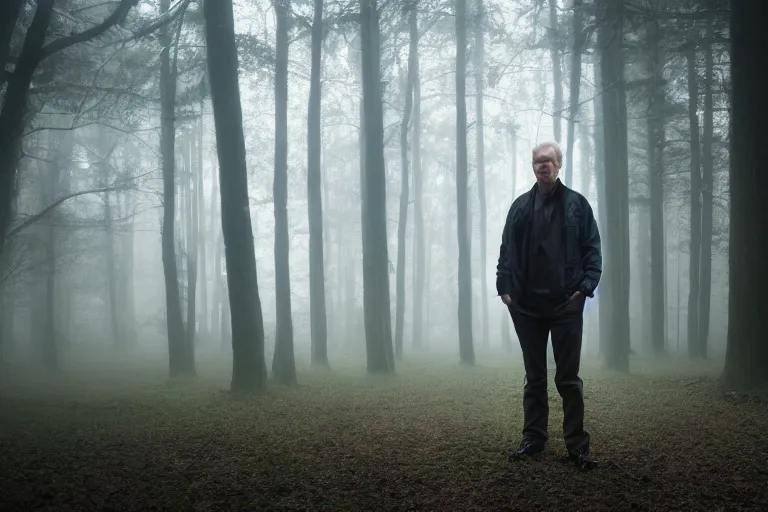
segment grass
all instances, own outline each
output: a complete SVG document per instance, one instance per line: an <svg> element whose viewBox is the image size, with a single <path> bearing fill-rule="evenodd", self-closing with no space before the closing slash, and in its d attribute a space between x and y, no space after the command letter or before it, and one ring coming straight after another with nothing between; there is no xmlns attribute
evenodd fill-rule
<svg viewBox="0 0 768 512"><path fill-rule="evenodd" d="M716 383L717 368L701 367L681 371L645 367L626 377L588 368L584 372L588 429L593 437L592 453L602 464L593 473L578 473L564 461L565 451L560 432L562 417L559 398L550 384L550 443L543 460L509 463L502 450L519 442L523 372L518 361L490 356L472 369L445 362L405 362L394 378L367 378L361 368L339 365L332 373L301 369L299 386L293 389L273 387L263 396L237 399L226 393L230 369L224 363L200 365L200 379L169 382L161 365L140 368L104 364L97 375L72 370L66 380L6 377L0 401L0 510L356 510L768 510L768 395L762 392L747 396L724 393Z"/></svg>

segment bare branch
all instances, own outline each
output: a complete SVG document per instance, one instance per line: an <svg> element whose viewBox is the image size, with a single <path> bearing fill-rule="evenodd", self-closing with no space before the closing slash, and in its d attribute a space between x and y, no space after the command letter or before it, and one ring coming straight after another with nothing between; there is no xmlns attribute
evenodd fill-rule
<svg viewBox="0 0 768 512"><path fill-rule="evenodd" d="M116 190L120 187L112 187L93 189L71 193L61 197L45 208L41 211L29 217L23 222L8 232L6 236L6 240L11 238L50 213L63 203L68 200L82 195L102 193Z"/></svg>

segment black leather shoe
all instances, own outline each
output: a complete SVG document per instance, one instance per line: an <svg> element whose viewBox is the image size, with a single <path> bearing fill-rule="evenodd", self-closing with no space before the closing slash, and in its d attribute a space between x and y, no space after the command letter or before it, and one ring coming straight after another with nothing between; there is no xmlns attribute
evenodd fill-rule
<svg viewBox="0 0 768 512"><path fill-rule="evenodd" d="M521 442L521 443L518 449L514 451L510 450L509 453L509 460L520 460L524 458L534 456L544 451L544 443L526 439Z"/></svg>
<svg viewBox="0 0 768 512"><path fill-rule="evenodd" d="M588 446L582 446L582 447L568 454L568 459L573 462L578 470L584 472L589 471L597 467L598 463L597 461L589 457L589 450Z"/></svg>

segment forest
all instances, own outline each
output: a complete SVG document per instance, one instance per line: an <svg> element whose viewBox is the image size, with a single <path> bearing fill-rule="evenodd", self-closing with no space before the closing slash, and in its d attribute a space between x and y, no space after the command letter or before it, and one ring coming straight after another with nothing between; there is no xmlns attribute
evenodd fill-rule
<svg viewBox="0 0 768 512"><path fill-rule="evenodd" d="M761 83L768 3L741 0L0 0L0 509L21 510L768 510L768 340L760 320L768 311L768 192L758 182L768 100ZM529 164L535 146L551 140L563 150L559 180L590 202L599 230L603 275L584 308L580 376L596 471L573 472L560 431L563 418L553 347L548 349L549 445L541 460L510 461L506 450L520 441L526 371L517 330L494 285L508 210L538 179Z"/></svg>

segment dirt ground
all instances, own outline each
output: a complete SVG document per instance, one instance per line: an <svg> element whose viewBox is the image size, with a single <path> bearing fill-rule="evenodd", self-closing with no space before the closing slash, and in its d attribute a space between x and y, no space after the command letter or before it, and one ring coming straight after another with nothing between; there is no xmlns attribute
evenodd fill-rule
<svg viewBox="0 0 768 512"><path fill-rule="evenodd" d="M642 370L623 376L585 368L586 426L593 438L592 453L601 463L592 473L578 473L567 463L560 433L562 413L555 387L550 385L550 444L541 461L508 462L503 450L519 443L523 373L518 362L496 357L471 369L452 364L401 364L396 378L367 377L361 368L344 368L325 373L301 368L299 387L289 389L273 386L262 396L237 399L226 392L229 375L227 366L200 367L199 379L168 382L163 368L107 367L95 375L71 371L65 379L7 377L0 392L0 509L76 511L215 510L568 510L768 510L768 393L736 394L722 391L713 368Z"/></svg>

